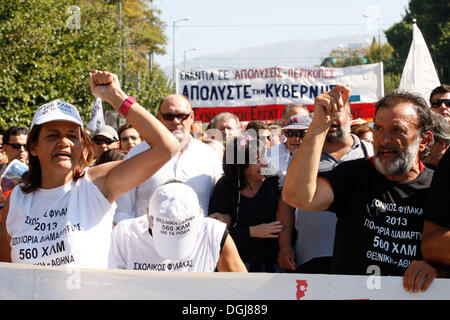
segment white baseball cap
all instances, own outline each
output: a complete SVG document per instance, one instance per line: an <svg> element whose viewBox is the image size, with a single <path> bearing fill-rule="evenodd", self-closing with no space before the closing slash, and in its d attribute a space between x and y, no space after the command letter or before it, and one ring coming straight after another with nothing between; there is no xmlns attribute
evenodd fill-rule
<svg viewBox="0 0 450 320"><path fill-rule="evenodd" d="M61 120L65 121L69 121L75 123L79 125L83 128L83 122L76 108L72 105L66 102L57 99L50 102L39 107L36 112L31 123L30 130L36 125L40 125L49 122Z"/></svg>
<svg viewBox="0 0 450 320"><path fill-rule="evenodd" d="M203 216L201 212L196 192L189 186L181 182L171 182L158 187L154 192L149 203L149 217L151 230L155 248L159 255L167 259L176 260L185 259L193 252L196 242L203 220Z"/></svg>

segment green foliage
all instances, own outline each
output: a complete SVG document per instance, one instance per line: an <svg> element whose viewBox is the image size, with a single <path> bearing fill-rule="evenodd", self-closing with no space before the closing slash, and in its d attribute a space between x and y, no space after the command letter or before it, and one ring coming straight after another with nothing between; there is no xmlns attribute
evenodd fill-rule
<svg viewBox="0 0 450 320"><path fill-rule="evenodd" d="M401 21L395 24L384 32L389 42L381 46L384 72L384 90L386 94L398 88L405 63L408 55L412 40L412 20L416 18L418 27L419 27L424 37L440 79L441 83L450 83L450 67L449 63L450 49L449 37L450 29L450 22L448 18L450 11L450 2L447 0L435 0L431 1L415 0L410 0L408 8L405 11L405 15ZM347 50L335 49L329 54L336 59L332 67L342 67L356 64L357 59L352 58L350 54L355 54ZM379 44L375 40L369 48L359 50L356 54L363 57L367 59L367 63L375 63L380 61Z"/></svg>
<svg viewBox="0 0 450 320"><path fill-rule="evenodd" d="M119 74L126 71L126 78L135 78L139 74L143 75L141 88L153 92L133 91L136 97L147 97L141 103L157 100L150 96L166 93L167 86L158 69L154 71L153 79L159 79L154 83L149 84L150 77L144 54L152 49L156 52L162 52L165 39L160 37L162 33L160 25L150 25L148 17L156 12L146 9L146 18L140 20L136 16L134 24L128 21L120 30L118 2L82 0L68 2L64 0L35 0L31 2L26 0L0 0L0 91L0 130L13 125L29 126L35 111L39 106L54 99L59 98L75 105L86 123L89 119L94 98L90 92L88 79L90 70L106 70ZM130 68L120 70L122 52L121 41L124 34L136 34L137 41L132 37L127 53ZM68 11L70 4L80 7L79 25L73 25L74 12ZM134 0L126 2L137 4L144 1ZM140 27L142 32L136 32Z"/></svg>
<svg viewBox="0 0 450 320"><path fill-rule="evenodd" d="M130 95L134 96L140 104L146 107L146 109L153 113L155 116L160 101L162 98L172 93L172 89L167 86L168 80L164 73L157 68L150 73L146 72L139 73L136 77L128 78L127 84L129 88L127 92Z"/></svg>
<svg viewBox="0 0 450 320"><path fill-rule="evenodd" d="M362 49L353 49L345 48L343 49L335 49L331 51L330 56L332 59L332 67L348 67L348 66L364 64L362 52L363 52Z"/></svg>
<svg viewBox="0 0 450 320"><path fill-rule="evenodd" d="M435 0L431 1L415 0L410 0L409 5L401 22L395 24L385 32L388 40L395 50L394 57L396 62L395 71L401 73L411 45L412 39L412 20L417 19L417 25L421 31L427 44L429 50L440 79L441 83L450 83L450 77L449 73L450 69L449 61L450 51L449 35L450 31L450 22L448 18L450 11L450 2L447 0Z"/></svg>

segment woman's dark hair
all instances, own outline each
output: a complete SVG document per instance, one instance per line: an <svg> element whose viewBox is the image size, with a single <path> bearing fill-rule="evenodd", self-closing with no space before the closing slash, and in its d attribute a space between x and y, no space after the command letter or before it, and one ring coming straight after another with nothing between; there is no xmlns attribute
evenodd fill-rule
<svg viewBox="0 0 450 320"><path fill-rule="evenodd" d="M261 150L258 146L256 139L249 135L235 137L226 144L223 160L223 166L224 176L228 178L236 189L241 190L246 186L247 182L245 171L249 166L251 164L257 163L260 155L262 156Z"/></svg>
<svg viewBox="0 0 450 320"><path fill-rule="evenodd" d="M38 157L31 154L31 150L33 146L37 144L42 125L35 125L29 133L27 138L26 149L28 152L29 157L29 161L28 165L29 169L21 181L22 185L21 188L22 192L26 193L30 193L36 190L41 187L41 174L42 176L40 164ZM76 180L81 177L84 173L84 169L88 166L88 164L83 152L87 147L88 143L88 139L85 134L84 129L83 131L80 126L80 131L82 147L82 152L80 158L79 164L74 171L73 179Z"/></svg>
<svg viewBox="0 0 450 320"><path fill-rule="evenodd" d="M110 149L103 152L99 158L97 162L97 165L108 162L122 160L125 158L126 154L124 150L115 148L116 149Z"/></svg>

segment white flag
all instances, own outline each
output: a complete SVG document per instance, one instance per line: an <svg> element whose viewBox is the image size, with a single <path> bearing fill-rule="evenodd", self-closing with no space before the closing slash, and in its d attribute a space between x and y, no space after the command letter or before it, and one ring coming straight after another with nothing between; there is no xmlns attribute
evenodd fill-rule
<svg viewBox="0 0 450 320"><path fill-rule="evenodd" d="M429 105L429 97L432 90L438 86L440 86L440 82L430 54L422 34L413 19L413 38L412 43L403 71L399 87L399 89L403 89L412 92L420 93Z"/></svg>
<svg viewBox="0 0 450 320"><path fill-rule="evenodd" d="M87 128L93 132L99 127L105 124L102 106L102 102L101 98L97 97L94 104L91 117L87 125Z"/></svg>

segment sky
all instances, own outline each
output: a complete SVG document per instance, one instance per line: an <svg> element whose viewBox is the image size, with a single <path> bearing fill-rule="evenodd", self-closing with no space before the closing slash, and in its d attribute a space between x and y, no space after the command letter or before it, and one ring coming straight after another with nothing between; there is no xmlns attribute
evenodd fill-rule
<svg viewBox="0 0 450 320"><path fill-rule="evenodd" d="M295 40L304 40L323 39L345 35L368 34L375 36L378 40L378 21L380 25L380 30L385 30L395 23L401 21L408 4L408 0L292 0L152 0L153 8L161 10L161 20L165 22L165 34L167 38L166 55L155 55L155 60L162 68L173 65L173 21L190 17L189 21L176 21L175 36L175 62L177 63L197 57L234 51L240 49ZM372 16L379 12L380 19L362 17L369 7Z"/></svg>

